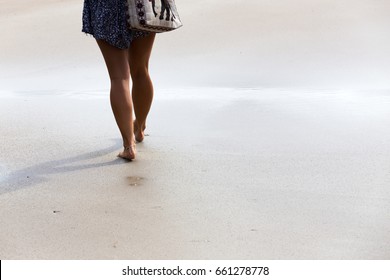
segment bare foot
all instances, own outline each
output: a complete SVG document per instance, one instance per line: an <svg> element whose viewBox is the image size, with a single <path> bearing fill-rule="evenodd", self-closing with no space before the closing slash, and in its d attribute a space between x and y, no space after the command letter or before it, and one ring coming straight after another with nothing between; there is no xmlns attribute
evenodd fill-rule
<svg viewBox="0 0 390 280"><path fill-rule="evenodd" d="M130 161L134 160L136 155L136 151L135 144L132 145L128 147L124 147L124 148L123 152L119 153L118 156L119 157Z"/></svg>
<svg viewBox="0 0 390 280"><path fill-rule="evenodd" d="M137 121L135 120L133 124L134 126L134 130L135 138L137 142L142 142L144 139L144 130L146 129L146 125L144 123L142 130L139 129Z"/></svg>

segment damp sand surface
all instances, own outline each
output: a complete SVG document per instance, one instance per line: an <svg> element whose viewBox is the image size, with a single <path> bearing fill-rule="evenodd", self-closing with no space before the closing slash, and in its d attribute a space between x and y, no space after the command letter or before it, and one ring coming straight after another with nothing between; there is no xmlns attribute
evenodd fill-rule
<svg viewBox="0 0 390 280"><path fill-rule="evenodd" d="M180 30L157 36L150 66L155 88L155 99L147 126L145 141L137 145L138 158L130 163L116 157L122 146L109 103L109 81L103 59L93 38L81 32L82 0L0 0L1 37L0 52L0 259L389 259L389 246L390 124L390 73L389 0L268 1L247 0L244 8L239 0L181 2L178 6L184 25Z"/></svg>
<svg viewBox="0 0 390 280"><path fill-rule="evenodd" d="M147 129L148 135L143 143L137 144L138 158L130 163L115 157L121 145L107 99L99 92L86 95L69 92L47 94L3 93L0 104L2 126L0 197L1 212L0 255L1 259L388 259L390 250L388 241L389 219L389 134L390 117L387 109L390 102L389 91L350 91L259 89L201 89L164 90L156 99Z"/></svg>

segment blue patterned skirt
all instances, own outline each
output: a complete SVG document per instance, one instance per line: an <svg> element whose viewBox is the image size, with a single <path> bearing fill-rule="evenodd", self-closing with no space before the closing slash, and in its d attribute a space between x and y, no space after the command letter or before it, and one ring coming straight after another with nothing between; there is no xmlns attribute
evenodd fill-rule
<svg viewBox="0 0 390 280"><path fill-rule="evenodd" d="M125 49L130 47L131 42L137 38L147 36L149 32L129 30L127 19L128 13L127 11L126 0L84 0L84 4L82 20L82 32L93 35L94 38L103 40L107 42L111 45L121 49Z"/></svg>

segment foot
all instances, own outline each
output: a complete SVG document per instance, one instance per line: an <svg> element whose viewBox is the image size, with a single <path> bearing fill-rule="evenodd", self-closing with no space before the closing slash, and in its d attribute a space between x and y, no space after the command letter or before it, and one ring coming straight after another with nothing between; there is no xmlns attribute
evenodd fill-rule
<svg viewBox="0 0 390 280"><path fill-rule="evenodd" d="M137 142L142 142L144 139L144 130L146 129L146 125L144 124L141 131L141 129L139 129L137 121L135 120L133 124L134 126L134 132L135 138Z"/></svg>
<svg viewBox="0 0 390 280"><path fill-rule="evenodd" d="M135 144L131 144L133 145L126 147L125 145L123 152L119 153L118 156L118 157L131 161L135 159L136 153L136 149Z"/></svg>

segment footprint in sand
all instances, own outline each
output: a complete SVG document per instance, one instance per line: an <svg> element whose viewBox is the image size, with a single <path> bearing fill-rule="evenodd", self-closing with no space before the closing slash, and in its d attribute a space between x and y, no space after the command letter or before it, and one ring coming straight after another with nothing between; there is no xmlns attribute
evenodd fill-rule
<svg viewBox="0 0 390 280"><path fill-rule="evenodd" d="M133 186L135 187L141 185L141 183L144 178L135 176L131 176L127 177L127 178L129 185L129 186Z"/></svg>

